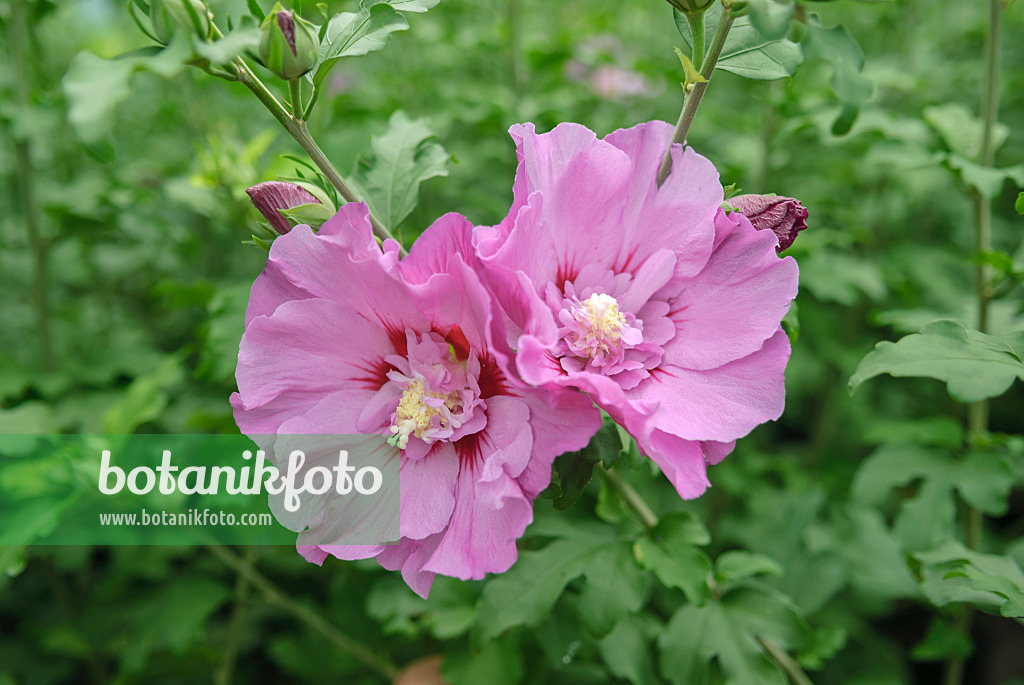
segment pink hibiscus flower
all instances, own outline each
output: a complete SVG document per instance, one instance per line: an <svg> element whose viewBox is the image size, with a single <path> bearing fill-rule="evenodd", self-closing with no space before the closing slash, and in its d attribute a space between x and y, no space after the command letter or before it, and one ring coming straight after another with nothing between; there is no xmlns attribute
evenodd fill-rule
<svg viewBox="0 0 1024 685"><path fill-rule="evenodd" d="M583 447L600 426L600 413L581 392L550 393L527 386L510 372L511 356L499 311L472 267L471 225L457 214L443 216L420 237L408 257L400 261L397 242L386 241L383 251L374 240L364 204L348 204L315 233L301 225L274 241L266 268L252 288L237 370L239 392L231 397L237 423L245 434L381 434L400 450L400 542L376 546L300 545L301 554L319 564L330 554L345 559L376 557L383 567L400 571L411 588L425 598L437 573L468 579L507 570L518 557L515 542L532 519L532 501L549 482L554 457Z"/></svg>
<svg viewBox="0 0 1024 685"><path fill-rule="evenodd" d="M653 121L600 139L585 127L567 123L539 136L529 124L512 127L519 160L511 212L498 227L477 229L476 241L486 277L506 314L518 371L528 383L550 389L574 387L585 391L636 438L642 451L656 461L684 499L699 496L709 484L705 467L726 457L738 439L762 422L779 418L784 406L784 373L791 347L779 325L797 291L798 272L795 260L776 256L777 236L771 231L756 231L744 215L722 211L723 189L713 164L690 149L674 145L672 174L659 189L656 173L673 134L671 125Z"/></svg>

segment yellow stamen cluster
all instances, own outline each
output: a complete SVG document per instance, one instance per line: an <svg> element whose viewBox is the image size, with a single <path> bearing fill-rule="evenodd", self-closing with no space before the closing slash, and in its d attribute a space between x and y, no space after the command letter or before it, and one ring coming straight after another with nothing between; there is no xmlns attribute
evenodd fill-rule
<svg viewBox="0 0 1024 685"><path fill-rule="evenodd" d="M608 341L617 341L621 336L622 330L626 323L624 315L619 311L618 304L615 298L606 294L595 294L590 296L584 304L589 326L592 332Z"/></svg>
<svg viewBox="0 0 1024 685"><path fill-rule="evenodd" d="M453 394L447 395L435 392L426 392L422 381L418 379L412 381L403 393L396 411L394 422L390 429L394 436L388 441L401 449L406 449L410 435L423 439L426 432L432 428L431 422L433 418L441 414L441 407L434 407L424 402L424 396L444 400L444 405L449 409L453 408L455 401ZM440 428L447 428L447 420L441 415L440 420Z"/></svg>

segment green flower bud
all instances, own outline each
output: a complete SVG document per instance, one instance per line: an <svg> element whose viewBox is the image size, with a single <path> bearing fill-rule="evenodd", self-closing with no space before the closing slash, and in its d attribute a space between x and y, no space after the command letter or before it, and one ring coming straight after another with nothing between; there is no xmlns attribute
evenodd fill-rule
<svg viewBox="0 0 1024 685"><path fill-rule="evenodd" d="M684 14L700 14L706 11L716 0L667 0L670 4Z"/></svg>
<svg viewBox="0 0 1024 685"><path fill-rule="evenodd" d="M210 27L210 18L207 8L202 0L150 0L150 19L155 34L159 40L165 44L169 42L177 30L195 33L196 29L185 1L189 2L199 20L202 36L208 35Z"/></svg>
<svg viewBox="0 0 1024 685"><path fill-rule="evenodd" d="M266 17L261 27L261 37L259 47L259 55L265 66L278 76L287 80L298 78L310 70L317 63L320 44L316 27L307 21L276 4L274 8Z"/></svg>

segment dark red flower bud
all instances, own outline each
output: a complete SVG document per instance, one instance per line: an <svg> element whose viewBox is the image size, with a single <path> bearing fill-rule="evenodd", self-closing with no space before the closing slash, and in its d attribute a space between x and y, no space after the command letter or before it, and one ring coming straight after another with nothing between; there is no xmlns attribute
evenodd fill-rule
<svg viewBox="0 0 1024 685"><path fill-rule="evenodd" d="M295 25L292 17L292 13L288 11L282 11L277 14L277 22L293 55L297 55L295 40Z"/></svg>
<svg viewBox="0 0 1024 685"><path fill-rule="evenodd" d="M757 230L770 229L777 235L779 243L776 252L781 252L791 246L799 232L807 228L808 212L797 199L771 195L756 195L752 194L728 198L727 203L746 216Z"/></svg>
<svg viewBox="0 0 1024 685"><path fill-rule="evenodd" d="M250 187L246 191L256 208L279 234L287 234L291 229L291 225L279 210L292 208L300 205L320 202L315 196L300 186L292 183L277 181L268 181Z"/></svg>

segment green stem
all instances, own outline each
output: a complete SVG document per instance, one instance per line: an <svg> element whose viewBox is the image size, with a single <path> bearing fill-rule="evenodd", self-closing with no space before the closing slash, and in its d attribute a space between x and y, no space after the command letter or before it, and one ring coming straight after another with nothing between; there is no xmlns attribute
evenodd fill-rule
<svg viewBox="0 0 1024 685"><path fill-rule="evenodd" d="M50 330L48 267L50 241L43 235L41 218L35 196L34 172L30 139L16 132L14 145L17 168L17 185L21 209L29 245L33 253L33 283L31 291L31 300L35 310L40 358L43 370L49 372L55 370L55 361ZM31 78L27 57L29 49L27 42L30 29L26 14L26 0L15 0L11 5L11 18L9 36L9 47L14 65L15 86L18 105L26 112L31 103Z"/></svg>
<svg viewBox="0 0 1024 685"><path fill-rule="evenodd" d="M725 43L726 38L734 20L730 7L723 2L723 12L716 29L700 72L705 81L693 84L692 89L685 96L684 103L675 130L672 140L672 144L684 144L689 131L718 60ZM672 145L666 152L657 177L659 188L671 172L672 162L671 153Z"/></svg>
<svg viewBox="0 0 1024 685"><path fill-rule="evenodd" d="M690 26L692 39L692 48L691 61L698 72L702 69L705 53L705 13L702 11L695 13L685 13L686 18Z"/></svg>
<svg viewBox="0 0 1024 685"><path fill-rule="evenodd" d="M620 493L625 501L637 514L646 528L651 529L658 525L659 519L657 515L643 499L637 491L618 473L612 469L606 469L598 463L597 467L601 470L609 484Z"/></svg>
<svg viewBox="0 0 1024 685"><path fill-rule="evenodd" d="M302 104L301 87L301 78L296 78L288 80L289 86L289 91L292 114L293 118L299 121L303 121L305 117Z"/></svg>
<svg viewBox="0 0 1024 685"><path fill-rule="evenodd" d="M261 591L268 601L277 605L325 637L337 647L359 661L390 682L395 679L399 671L396 666L369 647L344 634L316 613L293 600L263 575L250 563L222 545L207 543L206 547L226 565L247 578L252 585Z"/></svg>
<svg viewBox="0 0 1024 685"><path fill-rule="evenodd" d="M509 41L510 63L515 101L517 108L523 95L527 79L526 67L523 60L522 41L522 0L507 0L507 5L509 28Z"/></svg>
<svg viewBox="0 0 1024 685"><path fill-rule="evenodd" d="M332 185L346 202L357 202L361 201L326 156L310 134L305 122L292 116L287 110L243 61L240 57L235 63L239 82L249 88L303 149ZM389 230L370 212L369 217L374 234L381 240L395 239ZM407 254L404 247L399 243L401 254Z"/></svg>
<svg viewBox="0 0 1024 685"><path fill-rule="evenodd" d="M787 675L792 685L814 685L810 679L795 660L783 649L770 640L759 638L759 641L766 651L771 659L775 661L784 671Z"/></svg>
<svg viewBox="0 0 1024 685"><path fill-rule="evenodd" d="M979 163L986 167L993 167L995 154L994 131L997 123L999 104L999 64L1002 0L989 0L988 28L985 41L985 68L980 112L982 120L982 141ZM975 211L975 250L979 253L991 251L991 199L975 190L972 195ZM991 277L988 265L979 264L976 269L977 329L986 333L989 323L988 309L991 296ZM989 405L987 400L970 404L968 408L968 433L975 438L988 433ZM965 541L969 548L978 549L981 543L984 520L981 512L967 505ZM962 656L954 656L947 663L944 681L945 685L959 685L962 681L965 662ZM974 608L965 604L957 617L956 623L959 630L966 635L970 633L974 615Z"/></svg>
<svg viewBox="0 0 1024 685"><path fill-rule="evenodd" d="M219 685L231 685L238 651L238 643L241 632L243 618L245 613L245 603L251 584L247 575L238 572L236 580L233 602L233 610L228 629L228 633L219 671L215 675L215 682ZM254 554L251 550L247 556L246 561L251 564L254 558Z"/></svg>

